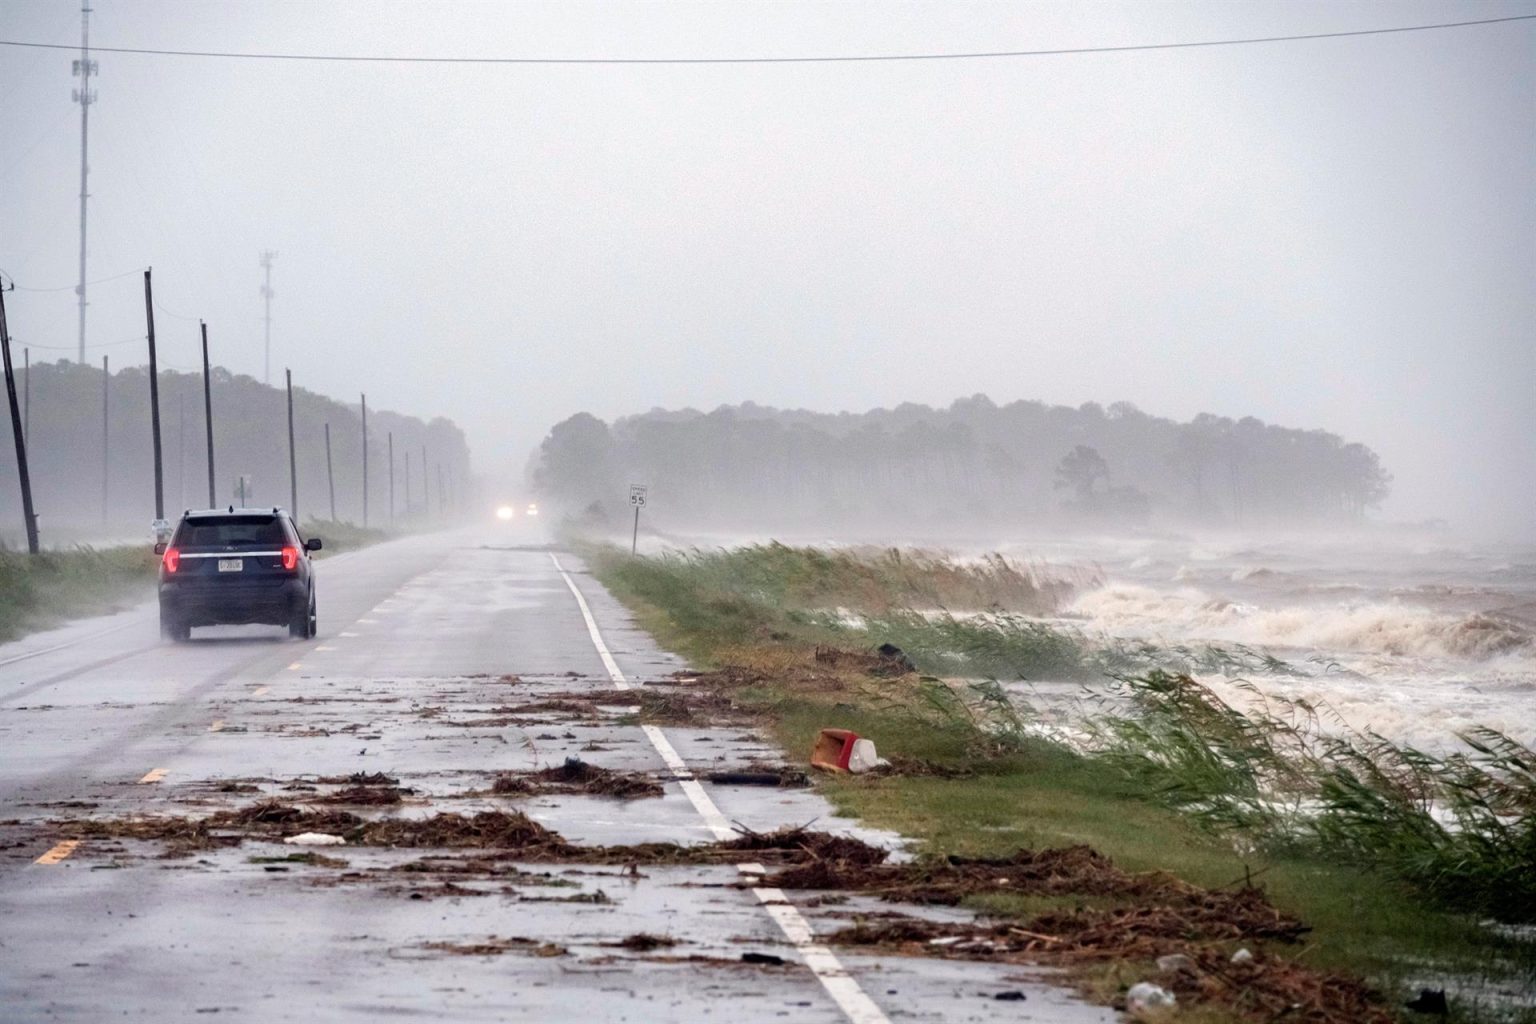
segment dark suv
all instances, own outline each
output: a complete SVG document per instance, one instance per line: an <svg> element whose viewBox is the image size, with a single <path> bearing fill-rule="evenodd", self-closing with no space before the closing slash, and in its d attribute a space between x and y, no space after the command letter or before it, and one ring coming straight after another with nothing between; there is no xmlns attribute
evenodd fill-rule
<svg viewBox="0 0 1536 1024"><path fill-rule="evenodd" d="M257 623L287 625L292 636L305 639L314 637L317 624L314 571L309 553L323 548L320 538L304 539L290 515L282 509L236 509L231 506L226 510L186 511L169 542L155 545L161 557L158 588L162 636L177 641L189 640L192 626Z"/></svg>

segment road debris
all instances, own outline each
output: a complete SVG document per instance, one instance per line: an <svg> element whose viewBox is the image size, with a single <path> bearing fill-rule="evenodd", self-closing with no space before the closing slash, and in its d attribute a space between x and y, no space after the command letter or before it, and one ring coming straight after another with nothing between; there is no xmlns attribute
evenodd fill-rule
<svg viewBox="0 0 1536 1024"><path fill-rule="evenodd" d="M459 956L495 956L513 952L539 957L558 957L568 955L568 950L560 945L519 936L511 937L490 936L482 942L459 943L440 941L423 943L415 948Z"/></svg>
<svg viewBox="0 0 1536 1024"><path fill-rule="evenodd" d="M785 766L775 767L755 768L750 766L744 770L722 771L709 773L703 777L711 783L719 785L739 785L787 788L802 788L810 785L810 779L803 771Z"/></svg>
<svg viewBox="0 0 1536 1024"><path fill-rule="evenodd" d="M811 766L826 771L860 774L882 767L890 766L890 762L878 757L874 742L849 730L834 728L822 728L819 733L810 756Z"/></svg>
<svg viewBox="0 0 1536 1024"><path fill-rule="evenodd" d="M680 940L665 936L660 936L644 932L632 934L619 941L608 943L600 943L600 945L616 948L620 948L636 952L648 952L661 948L671 948L680 944Z"/></svg>
<svg viewBox="0 0 1536 1024"><path fill-rule="evenodd" d="M759 833L737 824L738 838L718 843L719 849L731 851L798 851L808 856L812 863L841 865L851 868L868 868L883 863L889 855L887 850L873 846L853 837L833 835L809 830L806 826L786 828L766 833Z"/></svg>
<svg viewBox="0 0 1536 1024"><path fill-rule="evenodd" d="M567 757L562 765L524 774L504 774L497 777L491 791L498 795L516 796L555 793L582 793L612 796L622 799L633 799L663 796L663 787L653 779L643 774L617 771L590 764L576 757Z"/></svg>
<svg viewBox="0 0 1536 1024"><path fill-rule="evenodd" d="M346 844L346 840L341 836L323 833L311 832L305 832L295 835L285 837L282 842L289 845L312 846L337 846Z"/></svg>
<svg viewBox="0 0 1536 1024"><path fill-rule="evenodd" d="M1162 987L1150 982L1139 982L1129 989L1126 996L1126 1010L1134 1016L1142 1018L1150 1013L1173 1007L1177 1001L1176 996Z"/></svg>

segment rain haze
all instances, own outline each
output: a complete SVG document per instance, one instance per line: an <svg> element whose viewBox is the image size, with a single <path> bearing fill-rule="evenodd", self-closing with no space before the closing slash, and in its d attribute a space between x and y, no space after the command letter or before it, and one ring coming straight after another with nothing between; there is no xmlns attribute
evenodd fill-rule
<svg viewBox="0 0 1536 1024"><path fill-rule="evenodd" d="M1091 1024L1133 1019L1394 1024L1411 1008L1459 1024L1536 1023L1536 0L550 3L334 0L0 0L0 308L9 404L0 455L0 1018L409 1020L733 1022Z"/></svg>
<svg viewBox="0 0 1536 1024"><path fill-rule="evenodd" d="M342 63L100 53L91 135L88 361L143 362L142 267L154 267L163 363L197 368L197 318L208 320L215 364L263 377L260 252L273 250L272 366L322 394L424 417L448 416L465 429L475 470L495 488L513 487L551 425L581 410L608 421L649 410L743 403L837 413L987 394L994 402L1131 403L1147 414L1185 421L1202 412L1335 433L1373 449L1395 482L1380 515L1398 522L1442 518L1471 539L1530 538L1536 530L1536 311L1532 21L1421 32L1223 47L944 61L814 64L607 65ZM466 57L686 57L864 55L1101 47L1342 31L1536 13L1533 3L967 4L132 4L101 0L90 23L94 46L254 53ZM0 49L0 269L23 289L10 297L11 331L38 361L75 355L79 132L67 50ZM6 39L78 45L81 13L70 2L7 3Z"/></svg>

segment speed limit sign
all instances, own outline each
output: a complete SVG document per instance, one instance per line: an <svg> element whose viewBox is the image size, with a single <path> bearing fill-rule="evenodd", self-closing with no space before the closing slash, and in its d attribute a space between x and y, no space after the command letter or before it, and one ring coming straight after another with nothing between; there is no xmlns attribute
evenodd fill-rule
<svg viewBox="0 0 1536 1024"><path fill-rule="evenodd" d="M646 506L646 497L648 488L644 485L631 485L629 495L630 504L637 509L642 508Z"/></svg>

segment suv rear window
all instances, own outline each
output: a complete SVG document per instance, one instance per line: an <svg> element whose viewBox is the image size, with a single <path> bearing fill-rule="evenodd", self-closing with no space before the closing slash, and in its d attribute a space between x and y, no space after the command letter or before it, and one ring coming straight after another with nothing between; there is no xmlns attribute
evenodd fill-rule
<svg viewBox="0 0 1536 1024"><path fill-rule="evenodd" d="M187 520L182 523L173 545L180 548L193 548L206 547L217 548L280 547L292 543L282 522L277 516L268 515L262 516L248 515Z"/></svg>

